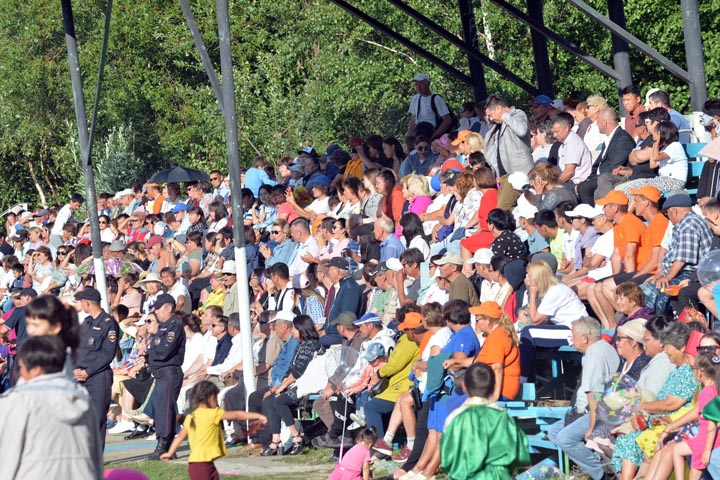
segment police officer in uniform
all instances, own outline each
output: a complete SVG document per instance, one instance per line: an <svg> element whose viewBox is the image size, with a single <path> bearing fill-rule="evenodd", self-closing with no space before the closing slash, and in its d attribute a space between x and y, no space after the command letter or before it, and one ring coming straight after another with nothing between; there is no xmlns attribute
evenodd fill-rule
<svg viewBox="0 0 720 480"><path fill-rule="evenodd" d="M177 401L183 380L183 373L181 367L184 357L186 339L182 322L175 314L176 302L170 294L161 294L155 301L153 308L159 322L158 332L151 337L147 354L147 358L152 374L155 379L155 392L153 400L155 426L157 441L157 447L148 459L159 460L161 454L167 452L176 432Z"/></svg>
<svg viewBox="0 0 720 480"><path fill-rule="evenodd" d="M89 287L75 294L75 307L89 315L81 326L81 343L78 356L77 367L73 371L74 378L88 390L95 412L98 416L98 426L104 447L106 431L107 415L111 401L111 389L113 376L110 364L116 355L119 329L114 319L100 307L101 296L97 289Z"/></svg>

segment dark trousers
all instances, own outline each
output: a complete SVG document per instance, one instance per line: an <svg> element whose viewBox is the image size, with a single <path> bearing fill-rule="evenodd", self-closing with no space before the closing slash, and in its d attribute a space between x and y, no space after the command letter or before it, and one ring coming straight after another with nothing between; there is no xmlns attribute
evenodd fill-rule
<svg viewBox="0 0 720 480"><path fill-rule="evenodd" d="M248 401L248 411L256 413L261 413L269 418L273 405L274 396L271 395L264 399L263 397L265 393L269 391L270 387L261 388L250 394ZM253 441L261 443L265 445L269 444L271 440L271 431L268 425L259 432L257 438L253 438Z"/></svg>
<svg viewBox="0 0 720 480"><path fill-rule="evenodd" d="M568 339L571 335L571 329L562 325L543 324L543 325L525 327L521 332L520 337L521 342L519 347L521 363L521 376L526 377L528 382L534 382L535 376L535 357L537 348L552 349L568 345Z"/></svg>
<svg viewBox="0 0 720 480"><path fill-rule="evenodd" d="M107 369L93 375L86 380L83 385L87 390L90 397L90 401L97 416L97 423L102 441L103 449L105 444L106 429L107 423L107 415L111 401L111 391L113 376L111 369Z"/></svg>
<svg viewBox="0 0 720 480"><path fill-rule="evenodd" d="M234 387L226 392L224 399L224 409L227 411L237 411L246 409L246 391L242 381ZM245 421L233 421L234 435L239 438L243 436L243 433Z"/></svg>
<svg viewBox="0 0 720 480"><path fill-rule="evenodd" d="M343 394L338 394L331 397L330 398L329 402L334 414L334 420L329 432L329 436L335 438L339 438L342 434L347 425L347 419L351 413L354 413L356 409L352 398L348 399Z"/></svg>
<svg viewBox="0 0 720 480"><path fill-rule="evenodd" d="M270 431L273 434L279 434L281 430L281 421L289 426L294 424L295 418L292 412L292 408L299 402L286 393L283 393L276 397L271 396L266 399L272 401L267 403L268 407L272 403L269 411L268 420ZM266 405L265 400L262 406Z"/></svg>
<svg viewBox="0 0 720 480"><path fill-rule="evenodd" d="M403 466L402 469L407 472L411 471L416 465L422 454L428 435L427 421L430 409L430 401L425 401L421 409L416 412L416 433L413 450Z"/></svg>
<svg viewBox="0 0 720 480"><path fill-rule="evenodd" d="M182 385L183 377L182 373L160 378L156 378L153 402L155 427L157 439L164 439L171 442L175 435L176 431L177 401Z"/></svg>
<svg viewBox="0 0 720 480"><path fill-rule="evenodd" d="M195 279L188 287L188 291L190 294L192 301L192 305L193 309L197 309L199 305L199 301L202 290L208 287L210 282L210 277L203 277L205 278Z"/></svg>
<svg viewBox="0 0 720 480"><path fill-rule="evenodd" d="M577 194L580 199L580 203L584 203L590 205L594 205L595 203L594 195L598 185L597 182L597 176L592 176L577 185Z"/></svg>

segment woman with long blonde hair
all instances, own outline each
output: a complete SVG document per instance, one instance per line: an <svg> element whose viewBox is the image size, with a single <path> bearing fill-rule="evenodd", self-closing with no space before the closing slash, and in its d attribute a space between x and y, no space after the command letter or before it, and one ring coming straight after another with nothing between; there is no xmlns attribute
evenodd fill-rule
<svg viewBox="0 0 720 480"><path fill-rule="evenodd" d="M520 347L522 376L529 381L534 381L534 361L536 348L550 349L568 345L571 334L571 326L573 322L587 315L587 310L575 292L568 286L558 281L549 265L543 261L533 261L528 266L525 281L528 293L528 303L527 309L520 312L518 321L528 325L521 330L521 343Z"/></svg>

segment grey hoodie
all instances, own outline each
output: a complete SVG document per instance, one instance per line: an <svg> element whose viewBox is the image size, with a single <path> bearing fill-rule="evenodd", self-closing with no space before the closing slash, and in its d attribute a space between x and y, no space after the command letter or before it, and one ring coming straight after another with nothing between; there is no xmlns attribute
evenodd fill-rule
<svg viewBox="0 0 720 480"><path fill-rule="evenodd" d="M66 378L63 372L39 376L19 385L0 396L0 451L3 457L0 469L0 478L29 480L68 479L78 480L101 479L103 475L101 443L97 429L96 413L92 410L87 390Z"/></svg>

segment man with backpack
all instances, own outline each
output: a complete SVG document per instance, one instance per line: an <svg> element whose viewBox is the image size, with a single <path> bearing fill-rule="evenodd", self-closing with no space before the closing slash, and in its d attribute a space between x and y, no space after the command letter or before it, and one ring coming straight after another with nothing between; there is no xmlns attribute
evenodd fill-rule
<svg viewBox="0 0 720 480"><path fill-rule="evenodd" d="M412 98L408 112L411 116L408 128L407 135L418 136L423 135L431 140L431 141L452 130L453 126L453 114L442 97L438 94L431 92L429 77L425 74L418 74L413 79L417 93Z"/></svg>

